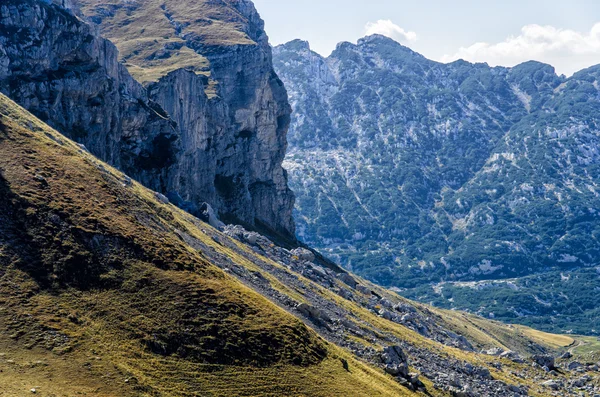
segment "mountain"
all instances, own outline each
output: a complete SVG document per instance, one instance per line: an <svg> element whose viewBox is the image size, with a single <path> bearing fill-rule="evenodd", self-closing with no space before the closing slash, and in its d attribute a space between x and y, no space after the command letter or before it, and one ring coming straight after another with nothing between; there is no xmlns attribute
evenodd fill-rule
<svg viewBox="0 0 600 397"><path fill-rule="evenodd" d="M285 153L290 110L285 89L272 69L271 54L261 20L251 2L171 1L167 10L162 2L64 2L3 0L0 29L0 90L62 133L87 147L91 152L156 191L160 191L181 207L198 214L207 201L222 218L269 231L288 239L294 239L294 222L292 216L294 197L287 185L287 174L281 166ZM92 21L110 23L112 16L133 15L137 17L114 22L131 41L114 41L123 46L121 56L113 43L98 34L103 30L85 23L81 9L91 12ZM181 15L204 15L213 19L186 21ZM200 28L213 33L203 35L193 33ZM139 54L140 47L152 53ZM120 64L123 55L130 63ZM147 60L142 64L134 64L137 59ZM146 41L138 36L146 31Z"/></svg>
<svg viewBox="0 0 600 397"><path fill-rule="evenodd" d="M434 62L384 36L374 35L359 40L357 44L341 43L327 59L310 50L309 43L298 40L274 48L274 67L287 87L294 112L289 135L290 149L284 166L290 171L292 188L297 196L296 211L299 237L353 271L385 286L395 288L406 296L446 308L463 309L505 321L536 325L550 331L595 334L600 330L596 292L600 287L600 252L597 248L598 220L598 118L600 102L597 67L582 71L569 78L557 75L551 66L531 61L509 69L459 61L448 64Z"/></svg>
<svg viewBox="0 0 600 397"><path fill-rule="evenodd" d="M509 326L461 313L441 310L414 303L348 273L318 266L308 250L287 251L259 234L231 225L221 232L162 199L162 194L150 190L96 158L0 93L0 349L0 395L177 396L263 396L283 395L338 396L432 396L579 395L580 390L598 393L597 366L579 363L599 357L588 353L595 347L590 339L547 334L523 327ZM579 344L584 353L573 350L575 357L556 360L551 356ZM549 371L552 366L561 367L561 372Z"/></svg>
<svg viewBox="0 0 600 397"><path fill-rule="evenodd" d="M98 14L140 18L148 29L163 17L175 22L179 4L189 20L174 25L179 32L194 22L206 27L184 35L192 47L194 33L216 47L201 56L181 47L165 59L163 71L159 62L121 65L116 47L97 32L126 27L128 19L101 22L99 29L86 24L83 12L91 12L84 3L10 0L0 5L1 88L16 100L0 95L0 396L44 395L133 396L439 396L574 395L599 392L596 341L590 338L548 334L524 327L506 325L467 314L414 303L348 272L304 248L285 249L263 235L239 225L222 225L206 204L198 212L203 221L193 215L195 202L168 190L171 183L199 183L205 177L204 168L245 167L236 171L259 179L273 163L274 152L285 152L285 128L279 131L276 144L252 147L273 138L273 124L287 125L285 91L270 68L265 38L247 43L225 26L235 26L251 37L261 37L259 19L250 2L112 3ZM249 145L222 148L223 142L217 142L213 154L223 161L184 170L190 155L209 162L210 155L198 153L194 141L228 139L237 122L250 126L242 138ZM223 217L250 201L255 205L278 202L276 182L265 182L267 190L252 189L240 199L211 201ZM285 236L285 211L270 219L244 218L246 226L271 231L268 220ZM243 176L225 183L227 190L238 191L247 187ZM254 172L251 159L261 159L263 174ZM216 67L221 56L224 68L241 68L233 75ZM245 118L253 105L254 124ZM224 187L215 176L214 188ZM180 56L191 62L179 64ZM212 16L204 22L197 16Z"/></svg>

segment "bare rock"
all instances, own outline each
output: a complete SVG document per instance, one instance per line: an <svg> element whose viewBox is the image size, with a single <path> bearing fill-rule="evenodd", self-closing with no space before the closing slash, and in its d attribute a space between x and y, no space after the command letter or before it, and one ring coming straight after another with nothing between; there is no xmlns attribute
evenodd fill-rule
<svg viewBox="0 0 600 397"><path fill-rule="evenodd" d="M400 376L404 378L408 378L409 374L408 365L408 359L406 355L400 346L387 346L381 354L381 360L385 366L385 371L391 375L396 376Z"/></svg>
<svg viewBox="0 0 600 397"><path fill-rule="evenodd" d="M298 258L303 261L312 262L316 259L314 253L307 249L303 248L297 248L293 250L292 249L291 253Z"/></svg>

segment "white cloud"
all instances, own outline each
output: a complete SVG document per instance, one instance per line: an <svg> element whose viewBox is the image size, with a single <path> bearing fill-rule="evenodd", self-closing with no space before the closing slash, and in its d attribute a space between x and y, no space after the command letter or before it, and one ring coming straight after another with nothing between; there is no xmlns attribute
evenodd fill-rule
<svg viewBox="0 0 600 397"><path fill-rule="evenodd" d="M376 22L368 22L365 27L366 35L380 34L391 38L401 43L413 42L417 40L417 34L412 31L407 31L395 24L390 20L379 20Z"/></svg>
<svg viewBox="0 0 600 397"><path fill-rule="evenodd" d="M478 42L468 47L461 47L455 54L443 56L440 60L446 62L462 59L472 62L486 62L492 65L512 66L530 60L535 60L551 64L556 67L558 73L570 75L579 70L600 63L600 23L596 23L589 32L582 32L566 29L561 29L551 26L543 26L535 24L524 26L519 35L509 37L504 41L497 43Z"/></svg>

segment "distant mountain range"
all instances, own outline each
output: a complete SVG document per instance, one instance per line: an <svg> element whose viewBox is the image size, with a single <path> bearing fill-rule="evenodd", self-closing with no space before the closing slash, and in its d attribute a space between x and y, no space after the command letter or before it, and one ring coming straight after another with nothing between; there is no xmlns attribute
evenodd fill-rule
<svg viewBox="0 0 600 397"><path fill-rule="evenodd" d="M375 35L361 39L358 44L341 43L327 59L310 50L309 43L297 40L274 48L274 66L287 88L294 111L289 135L290 149L284 166L290 171L292 189L297 194L296 217L299 237L337 260L340 264L384 286L394 287L407 296L448 308L464 309L507 321L534 324L555 331L597 333L600 329L597 294L600 289L600 129L600 66L584 70L569 78L557 75L552 66L531 61L509 69L459 61L448 64L434 62L384 36Z"/></svg>

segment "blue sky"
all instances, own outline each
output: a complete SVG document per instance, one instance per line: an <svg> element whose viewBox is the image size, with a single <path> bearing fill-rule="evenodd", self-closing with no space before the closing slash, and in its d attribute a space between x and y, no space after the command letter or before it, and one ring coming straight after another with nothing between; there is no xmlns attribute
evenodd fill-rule
<svg viewBox="0 0 600 397"><path fill-rule="evenodd" d="M580 69L600 63L600 0L594 0L519 0L490 1L456 0L426 0L416 1L394 0L253 0L265 22L267 31L274 46L296 38L308 40L314 50L327 56L339 41L354 41L368 33L381 33L391 37L432 59L440 61L450 61L461 58L474 62L487 62L493 65L511 66L532 59L549 63L556 67L558 72L569 75Z"/></svg>

